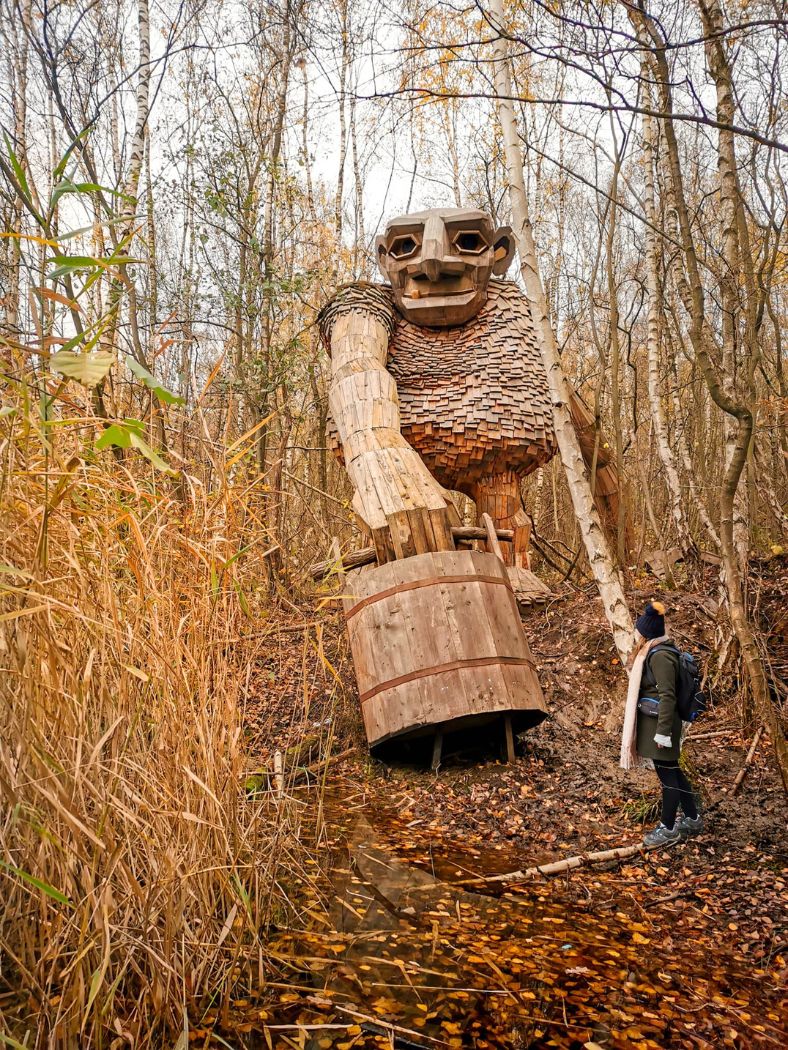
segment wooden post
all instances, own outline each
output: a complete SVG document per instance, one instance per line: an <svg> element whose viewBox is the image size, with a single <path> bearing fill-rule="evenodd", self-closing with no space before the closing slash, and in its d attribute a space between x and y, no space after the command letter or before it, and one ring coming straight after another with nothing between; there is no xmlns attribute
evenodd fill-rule
<svg viewBox="0 0 788 1050"><path fill-rule="evenodd" d="M443 738L443 733L439 730L435 735L433 744L433 748L431 764L431 771L437 773L441 763Z"/></svg>
<svg viewBox="0 0 788 1050"><path fill-rule="evenodd" d="M489 552L494 553L503 563L504 561L502 550L493 521L489 514L485 513L481 516L483 527L485 528Z"/></svg>
<svg viewBox="0 0 788 1050"><path fill-rule="evenodd" d="M515 759L514 738L511 714L504 715L505 744L506 750L506 760L509 764L513 763Z"/></svg>
<svg viewBox="0 0 788 1050"><path fill-rule="evenodd" d="M517 566L526 569L530 569L530 559L528 551L531 531L531 525L530 521L526 525L515 526L513 540L513 563Z"/></svg>

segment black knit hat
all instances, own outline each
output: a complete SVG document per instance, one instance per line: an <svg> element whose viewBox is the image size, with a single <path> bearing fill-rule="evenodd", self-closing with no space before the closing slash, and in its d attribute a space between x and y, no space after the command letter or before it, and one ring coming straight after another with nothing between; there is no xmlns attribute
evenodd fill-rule
<svg viewBox="0 0 788 1050"><path fill-rule="evenodd" d="M646 639L653 639L661 637L665 634L665 623L664 619L665 607L661 602L651 602L646 605L645 610L636 621L635 626L640 635Z"/></svg>

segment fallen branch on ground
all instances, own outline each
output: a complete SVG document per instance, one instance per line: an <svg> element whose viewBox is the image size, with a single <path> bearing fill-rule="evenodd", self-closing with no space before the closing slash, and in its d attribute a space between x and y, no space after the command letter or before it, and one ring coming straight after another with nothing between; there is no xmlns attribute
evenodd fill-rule
<svg viewBox="0 0 788 1050"><path fill-rule="evenodd" d="M735 780L732 790L732 795L736 795L745 777L754 756L764 730L762 725L756 733L754 737L744 763Z"/></svg>
<svg viewBox="0 0 788 1050"><path fill-rule="evenodd" d="M355 748L351 747L338 753L334 754L298 771L300 775L314 776L323 771L330 766L348 757L355 752Z"/></svg>
<svg viewBox="0 0 788 1050"><path fill-rule="evenodd" d="M485 877L480 881L487 882L515 882L541 875L550 875L559 874L590 863L596 863L614 860L621 860L642 853L646 848L639 844L630 846L577 855L547 864L527 868L525 870L502 875Z"/></svg>
<svg viewBox="0 0 788 1050"><path fill-rule="evenodd" d="M732 734L736 732L736 728L732 728L696 734L688 734L684 741L686 743L715 738Z"/></svg>
<svg viewBox="0 0 788 1050"><path fill-rule="evenodd" d="M376 1016L359 1012L348 1007L317 996L306 996L306 1001L314 1004L321 1009L325 1008L326 1002L330 1002L331 1008L352 1018L363 1025L373 1026L383 1033L410 1036L414 1036L421 1041L421 1046L425 1042L442 1046L446 1045L445 1040L432 1037L415 1030L399 1026Z"/></svg>
<svg viewBox="0 0 788 1050"><path fill-rule="evenodd" d="M317 627L322 625L324 621L316 620L293 625L287 624L278 624L263 631L226 638L218 638L211 644L223 645L237 644L243 642L264 639L274 636L272 635L295 633Z"/></svg>
<svg viewBox="0 0 788 1050"><path fill-rule="evenodd" d="M502 874L490 876L482 876L450 882L450 885L459 887L496 884L514 884L526 881L533 877L559 874L592 863L601 863L613 860L623 860L633 856L647 852L648 848L640 844L630 846L620 847L607 850L581 854L546 864ZM424 886L415 889L427 889L432 887Z"/></svg>
<svg viewBox="0 0 788 1050"><path fill-rule="evenodd" d="M316 776L332 765L348 757L355 752L355 748L350 748L340 752L306 765L288 767L286 762L283 763L283 771L278 769L275 754L273 769L257 769L246 774L244 785L246 790L254 792L263 789L266 781L273 780L278 784L279 778L283 777L288 786L292 786L300 780Z"/></svg>

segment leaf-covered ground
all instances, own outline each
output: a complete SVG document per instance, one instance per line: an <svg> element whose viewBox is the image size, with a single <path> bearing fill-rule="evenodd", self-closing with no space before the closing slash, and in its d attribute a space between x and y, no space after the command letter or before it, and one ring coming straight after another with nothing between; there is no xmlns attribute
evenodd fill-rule
<svg viewBox="0 0 788 1050"><path fill-rule="evenodd" d="M704 796L708 831L687 844L611 866L581 868L563 877L534 879L499 892L469 880L588 851L636 843L654 816L658 794L653 774L619 770L617 723L625 686L596 601L587 592L569 595L526 622L552 719L521 739L515 764L502 764L493 735L473 754L449 754L438 776L411 763L384 764L368 759L356 711L350 664L339 618L321 617L320 626L279 632L249 689L248 740L263 767L306 732L319 738L315 747L354 752L306 789L295 764L315 760L298 755L284 777L307 844L312 842L312 876L289 890L301 904L304 928L282 930L275 948L282 974L259 1001L239 1004L237 1022L263 1045L347 1048L373 1046L563 1047L786 1046L788 856L785 833L788 811L764 737L739 795L731 791L752 733L733 700L735 660L715 625L716 607L705 593L673 598L672 632L702 653L715 705L686 749L687 763ZM780 578L757 580L760 607L779 606ZM771 638L771 652L779 660L784 637Z"/></svg>

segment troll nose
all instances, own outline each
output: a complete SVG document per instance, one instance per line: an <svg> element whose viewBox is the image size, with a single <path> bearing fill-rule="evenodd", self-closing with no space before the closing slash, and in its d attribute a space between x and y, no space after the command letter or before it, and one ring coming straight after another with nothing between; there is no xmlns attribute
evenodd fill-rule
<svg viewBox="0 0 788 1050"><path fill-rule="evenodd" d="M436 281L441 277L442 263L442 258L436 254L432 254L427 257L422 256L422 269L430 281Z"/></svg>
<svg viewBox="0 0 788 1050"><path fill-rule="evenodd" d="M445 229L443 221L436 216L432 215L428 219L425 225L420 258L421 268L431 282L439 281L442 273L445 250Z"/></svg>

